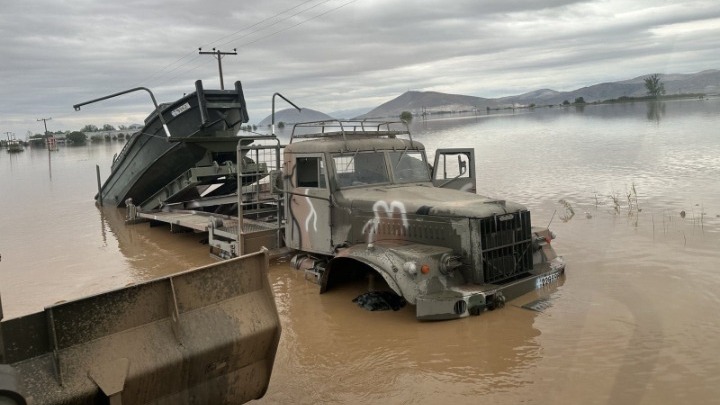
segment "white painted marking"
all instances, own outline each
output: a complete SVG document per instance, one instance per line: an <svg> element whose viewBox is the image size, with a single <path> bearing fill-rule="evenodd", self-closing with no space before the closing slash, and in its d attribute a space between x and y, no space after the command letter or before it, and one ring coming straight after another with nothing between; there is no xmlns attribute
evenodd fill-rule
<svg viewBox="0 0 720 405"><path fill-rule="evenodd" d="M407 218L406 209L403 203L399 201L392 201L389 205L386 201L378 200L373 205L374 218L367 221L363 228L362 232L368 236L368 243L372 243L370 235L376 235L379 224L383 217L392 218L396 211L400 214L400 218L402 221L403 227L407 230L409 226L409 222Z"/></svg>
<svg viewBox="0 0 720 405"><path fill-rule="evenodd" d="M310 212L307 217L305 223L305 227L306 231L309 231L309 226L311 218L313 221L313 228L316 233L317 231L317 214L315 209L310 198L306 196L309 194L309 189L306 189L305 192L306 197L305 198L310 208Z"/></svg>

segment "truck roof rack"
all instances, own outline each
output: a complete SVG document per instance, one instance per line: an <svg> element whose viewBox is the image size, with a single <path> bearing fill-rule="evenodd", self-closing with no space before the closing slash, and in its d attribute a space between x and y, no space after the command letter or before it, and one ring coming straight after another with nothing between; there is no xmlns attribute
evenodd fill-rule
<svg viewBox="0 0 720 405"><path fill-rule="evenodd" d="M412 145L412 137L407 123L402 121L380 121L358 120L325 120L300 123L294 124L289 143L292 143L294 138L301 139L308 139L340 137L346 142L350 136L368 136L394 138L406 134Z"/></svg>

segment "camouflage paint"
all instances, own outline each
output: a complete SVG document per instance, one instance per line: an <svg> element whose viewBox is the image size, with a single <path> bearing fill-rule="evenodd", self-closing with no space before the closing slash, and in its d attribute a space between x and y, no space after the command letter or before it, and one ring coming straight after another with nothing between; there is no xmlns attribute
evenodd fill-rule
<svg viewBox="0 0 720 405"><path fill-rule="evenodd" d="M288 194L286 233L288 246L304 252L325 254L327 262L320 271L321 292L328 290L333 272L341 272L349 260L360 263L382 276L391 289L415 306L418 319L429 320L458 318L503 306L505 301L555 281L564 271L564 261L556 256L549 242L552 236L548 230L531 229L528 210L522 205L461 191L475 189L474 169L469 172L469 177L451 177L438 180L451 188L438 189L431 180L408 183L398 183L389 157L390 153L405 150L419 151L424 160L424 146L418 141L376 137L353 137L346 140L324 138L293 143L285 147L285 168L293 168L285 175ZM338 172L333 157L340 156L343 176L359 174L361 162L383 162L382 159L369 159L366 153L383 154L390 181L376 184L349 182L346 176L343 188L337 181ZM327 188L297 188L297 160L309 156L322 156L326 164ZM464 164L474 168L473 153L465 149L455 149L451 152L469 157ZM500 281L496 284L485 282L487 278ZM373 166L374 171L383 171L382 167Z"/></svg>

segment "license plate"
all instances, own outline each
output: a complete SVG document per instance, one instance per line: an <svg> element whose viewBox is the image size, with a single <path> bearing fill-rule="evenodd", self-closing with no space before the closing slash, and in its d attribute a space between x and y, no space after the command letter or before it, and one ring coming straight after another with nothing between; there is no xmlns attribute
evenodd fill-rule
<svg viewBox="0 0 720 405"><path fill-rule="evenodd" d="M536 289L538 289L547 286L556 282L559 278L561 274L560 272L556 272L554 273L545 275L537 278L536 281Z"/></svg>

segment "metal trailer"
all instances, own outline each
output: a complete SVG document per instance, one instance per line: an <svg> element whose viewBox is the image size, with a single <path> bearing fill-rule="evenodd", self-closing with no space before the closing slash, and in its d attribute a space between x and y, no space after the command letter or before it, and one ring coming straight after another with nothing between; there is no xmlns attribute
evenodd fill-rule
<svg viewBox="0 0 720 405"><path fill-rule="evenodd" d="M54 304L41 312L1 321L0 330L0 404L194 404L238 404L262 397L267 389L281 331L280 323L271 287L267 278L268 258L266 250L85 298Z"/></svg>

